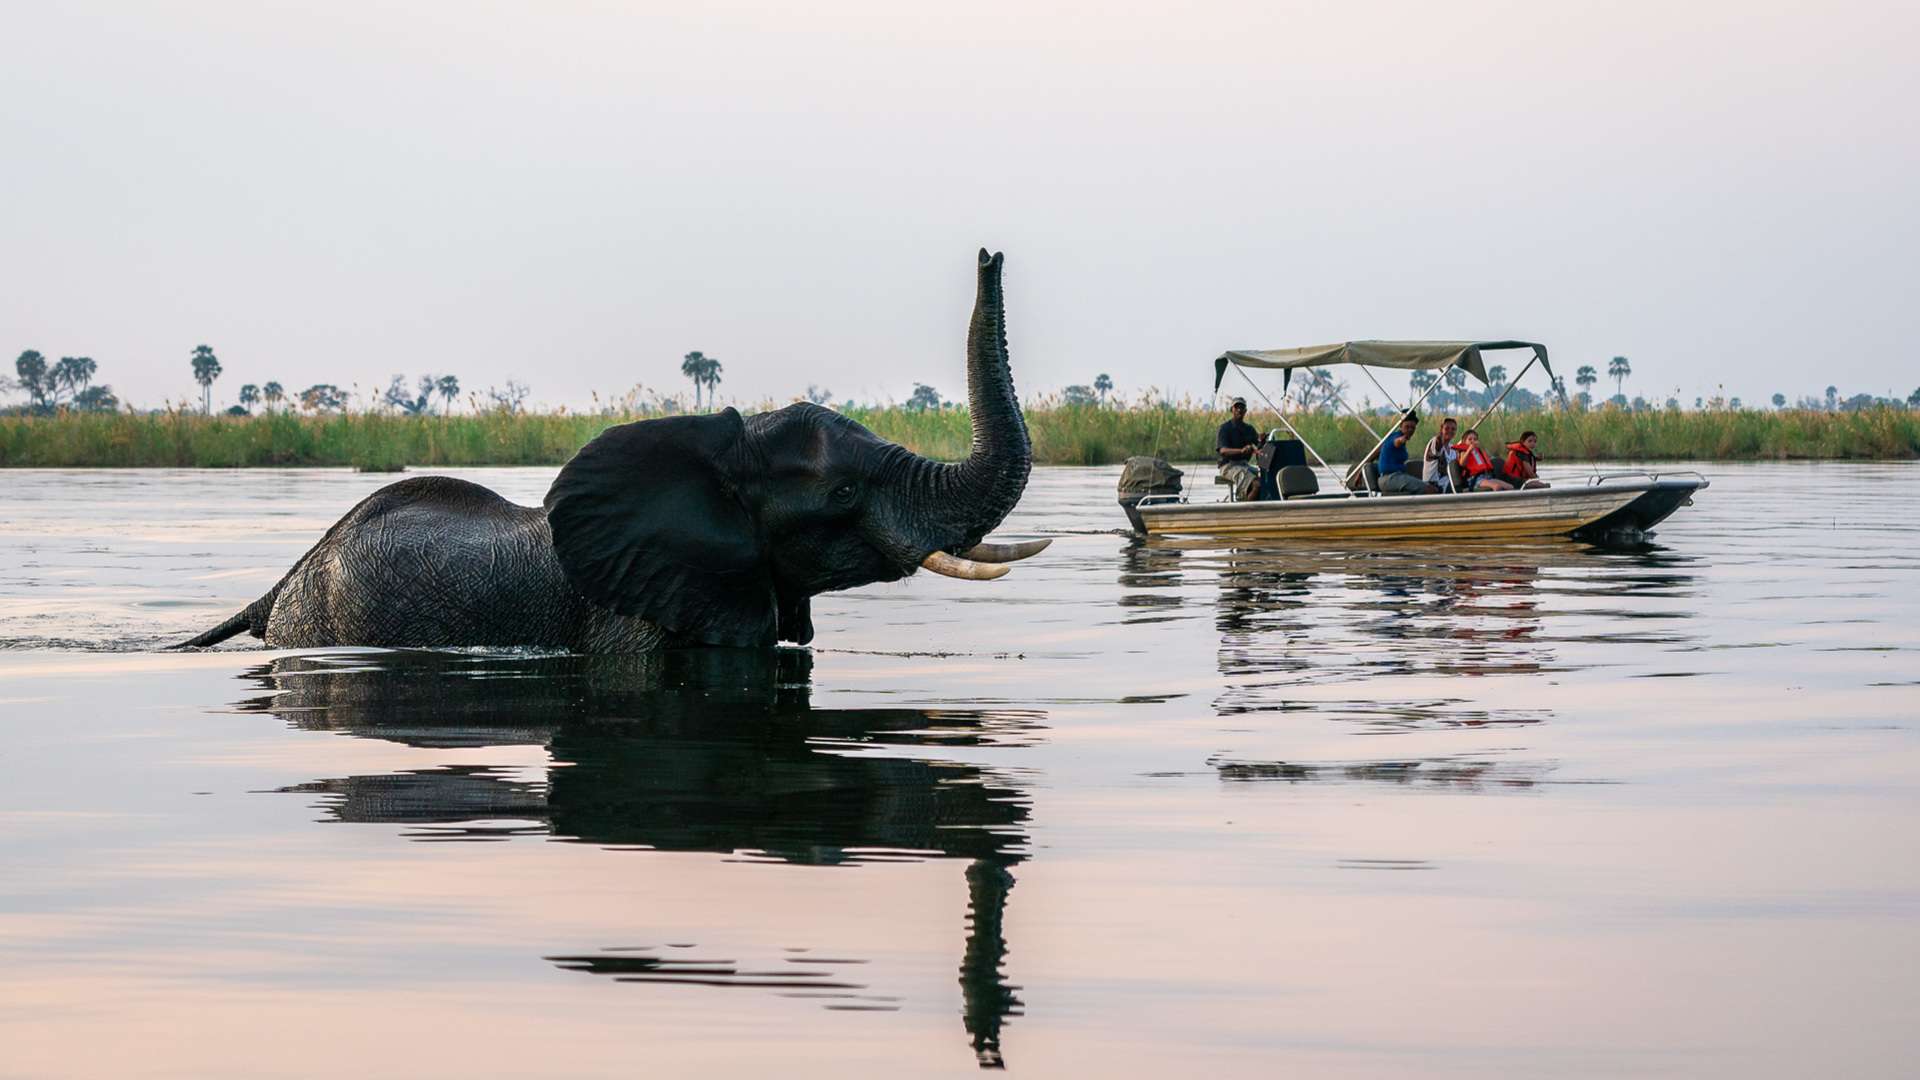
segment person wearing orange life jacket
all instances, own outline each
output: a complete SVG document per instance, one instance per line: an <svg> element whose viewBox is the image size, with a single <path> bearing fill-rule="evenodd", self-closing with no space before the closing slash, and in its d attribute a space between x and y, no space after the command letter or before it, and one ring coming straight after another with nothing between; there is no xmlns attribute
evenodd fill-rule
<svg viewBox="0 0 1920 1080"><path fill-rule="evenodd" d="M1492 459L1480 445L1476 429L1467 429L1461 442L1454 445L1468 492L1512 490L1513 485L1498 477Z"/></svg>
<svg viewBox="0 0 1920 1080"><path fill-rule="evenodd" d="M1504 465L1504 473L1513 484L1526 487L1547 487L1551 486L1538 478L1537 435L1532 431L1525 431L1519 440L1506 446L1509 452Z"/></svg>

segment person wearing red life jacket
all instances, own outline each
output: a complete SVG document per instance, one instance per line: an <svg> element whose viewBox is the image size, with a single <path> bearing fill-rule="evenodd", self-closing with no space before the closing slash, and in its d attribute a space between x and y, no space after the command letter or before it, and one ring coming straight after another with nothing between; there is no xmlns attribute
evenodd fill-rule
<svg viewBox="0 0 1920 1080"><path fill-rule="evenodd" d="M1525 431L1519 440L1506 446L1509 452L1504 465L1504 473L1515 485L1538 488L1551 486L1538 478L1537 435L1532 431Z"/></svg>
<svg viewBox="0 0 1920 1080"><path fill-rule="evenodd" d="M1476 429L1467 429L1461 442L1454 445L1468 492L1512 490L1513 485L1500 478L1496 472L1492 459L1480 445Z"/></svg>

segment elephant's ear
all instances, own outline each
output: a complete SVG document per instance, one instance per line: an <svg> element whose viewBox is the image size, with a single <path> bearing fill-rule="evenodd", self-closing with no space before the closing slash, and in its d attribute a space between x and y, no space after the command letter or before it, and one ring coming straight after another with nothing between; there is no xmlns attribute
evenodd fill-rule
<svg viewBox="0 0 1920 1080"><path fill-rule="evenodd" d="M740 415L730 407L713 416L660 418L611 428L589 443L563 468L546 496L545 507L559 561L569 583L590 601L624 616L637 616L706 644L742 646L773 645L777 628L775 589L754 521L736 491L737 478L727 463L739 459L746 433Z"/></svg>

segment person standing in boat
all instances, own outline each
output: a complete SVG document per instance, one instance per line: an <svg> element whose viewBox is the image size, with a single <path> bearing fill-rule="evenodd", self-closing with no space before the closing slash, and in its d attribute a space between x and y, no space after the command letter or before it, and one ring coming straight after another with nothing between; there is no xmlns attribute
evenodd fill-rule
<svg viewBox="0 0 1920 1080"><path fill-rule="evenodd" d="M1457 455L1452 446L1455 440L1457 423L1453 417L1442 419L1439 432L1427 442L1423 451L1423 479L1442 493L1452 492L1450 472L1448 467Z"/></svg>
<svg viewBox="0 0 1920 1080"><path fill-rule="evenodd" d="M1530 430L1524 432L1519 440L1506 446L1509 452L1503 470L1510 482L1516 486L1531 488L1542 488L1551 486L1538 478L1537 434Z"/></svg>
<svg viewBox="0 0 1920 1080"><path fill-rule="evenodd" d="M1407 471L1410 449L1419 421L1417 414L1409 411L1403 415L1397 428L1382 440L1377 453L1380 492L1392 494L1437 494L1439 489Z"/></svg>
<svg viewBox="0 0 1920 1080"><path fill-rule="evenodd" d="M1216 450L1218 457L1218 476L1228 482L1237 501L1252 501L1258 497L1259 479L1251 460L1263 441L1256 429L1245 421L1247 406L1244 397L1234 397L1231 404L1231 418L1219 426L1216 437Z"/></svg>
<svg viewBox="0 0 1920 1080"><path fill-rule="evenodd" d="M1468 429L1464 434L1462 441L1454 446L1459 455L1459 460L1467 491L1475 492L1511 490L1515 486L1503 480L1497 475L1493 461L1484 449L1480 446L1476 429Z"/></svg>

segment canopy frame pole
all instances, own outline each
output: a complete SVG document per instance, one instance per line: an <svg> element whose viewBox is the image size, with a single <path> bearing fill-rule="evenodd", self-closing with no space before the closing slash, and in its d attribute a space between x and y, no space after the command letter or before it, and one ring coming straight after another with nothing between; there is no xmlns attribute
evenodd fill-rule
<svg viewBox="0 0 1920 1080"><path fill-rule="evenodd" d="M1320 463L1327 471L1329 475L1337 475L1337 471L1304 437L1287 419L1284 414L1249 376L1236 364L1236 369L1261 398L1268 404L1280 421Z"/></svg>
<svg viewBox="0 0 1920 1080"><path fill-rule="evenodd" d="M1359 426L1367 430L1367 434L1373 435L1373 442L1380 443L1380 434L1367 422L1367 418L1359 414L1359 410L1353 405L1346 404L1346 398L1340 398L1340 396L1334 396L1334 402L1338 402L1342 408L1354 415L1354 419L1359 422Z"/></svg>
<svg viewBox="0 0 1920 1080"><path fill-rule="evenodd" d="M1380 391L1386 399L1388 404L1392 406L1397 410L1401 409L1391 393L1385 390L1384 386L1373 376L1369 367L1363 364L1355 364L1361 369Z"/></svg>
<svg viewBox="0 0 1920 1080"><path fill-rule="evenodd" d="M1401 416L1414 411L1440 386L1444 383L1446 374L1458 364L1457 360L1447 364L1435 379L1418 398L1401 411ZM1354 477L1358 475L1369 458L1362 458L1349 472L1343 486L1350 486ZM1375 442L1372 456L1377 456L1380 443Z"/></svg>
<svg viewBox="0 0 1920 1080"><path fill-rule="evenodd" d="M1352 406L1337 395L1334 395L1333 400L1347 410L1350 415L1373 437L1376 447L1384 436L1374 431L1366 422L1363 415Z"/></svg>
<svg viewBox="0 0 1920 1080"><path fill-rule="evenodd" d="M1506 386L1496 398L1470 427L1476 428L1488 418L1500 405L1511 390L1518 382L1537 362L1538 358L1537 353Z"/></svg>

